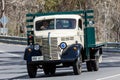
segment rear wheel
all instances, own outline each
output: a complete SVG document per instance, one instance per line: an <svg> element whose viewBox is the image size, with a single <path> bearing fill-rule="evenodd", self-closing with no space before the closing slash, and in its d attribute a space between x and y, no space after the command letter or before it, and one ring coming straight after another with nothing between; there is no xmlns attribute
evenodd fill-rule
<svg viewBox="0 0 120 80"><path fill-rule="evenodd" d="M47 65L43 65L43 70L45 75L49 75L49 69Z"/></svg>
<svg viewBox="0 0 120 80"><path fill-rule="evenodd" d="M88 61L87 60L86 65L88 71L92 71L92 61Z"/></svg>
<svg viewBox="0 0 120 80"><path fill-rule="evenodd" d="M98 71L99 69L99 61L97 60L93 61L92 62L92 66L94 71Z"/></svg>
<svg viewBox="0 0 120 80"><path fill-rule="evenodd" d="M99 69L99 62L103 61L102 60L102 54L101 56L102 52L99 50L98 50L95 56L95 60L93 61L92 62L92 66L94 71L98 71Z"/></svg>
<svg viewBox="0 0 120 80"><path fill-rule="evenodd" d="M73 70L75 75L77 75L81 74L82 70L82 56L81 56L77 58L78 59L74 61L73 66Z"/></svg>
<svg viewBox="0 0 120 80"><path fill-rule="evenodd" d="M98 71L99 69L99 61L97 60L93 60L95 61L88 61L86 62L87 70L90 71Z"/></svg>
<svg viewBox="0 0 120 80"><path fill-rule="evenodd" d="M37 70L37 66L36 66L32 64L27 63L27 71L30 78L35 78L36 76Z"/></svg>
<svg viewBox="0 0 120 80"><path fill-rule="evenodd" d="M51 65L50 68L50 74L53 75L54 75L56 70L56 66L55 65Z"/></svg>
<svg viewBox="0 0 120 80"><path fill-rule="evenodd" d="M43 70L46 76L47 75L51 75L49 74L54 75L56 70L56 66L54 65L43 65Z"/></svg>

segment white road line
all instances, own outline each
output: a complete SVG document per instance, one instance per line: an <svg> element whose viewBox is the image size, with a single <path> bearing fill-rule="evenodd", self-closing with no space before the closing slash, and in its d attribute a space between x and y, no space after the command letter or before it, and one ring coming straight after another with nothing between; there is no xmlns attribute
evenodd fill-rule
<svg viewBox="0 0 120 80"><path fill-rule="evenodd" d="M116 74L116 75L106 77L97 79L95 80L108 80L106 79L110 80L112 78L120 76L120 74Z"/></svg>
<svg viewBox="0 0 120 80"><path fill-rule="evenodd" d="M8 53L4 51L2 51L0 49L0 52L4 53L4 54L16 57L20 57L22 56L18 54Z"/></svg>

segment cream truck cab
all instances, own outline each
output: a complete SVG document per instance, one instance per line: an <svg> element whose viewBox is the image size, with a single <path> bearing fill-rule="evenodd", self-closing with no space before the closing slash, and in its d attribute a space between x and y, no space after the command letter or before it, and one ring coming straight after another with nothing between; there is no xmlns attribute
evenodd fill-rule
<svg viewBox="0 0 120 80"><path fill-rule="evenodd" d="M27 69L29 77L32 78L36 77L37 69L39 68L44 70L45 75L51 75L55 74L56 68L64 67L68 67L72 66L74 74L77 75L81 73L82 62L86 62L88 72L89 71L97 71L99 68L99 58L102 53L102 49L101 46L103 45L96 45L95 42L95 31L93 27L86 27L87 23L88 22L85 23L86 20L87 19L82 16L79 14L87 14L87 10L86 13L83 11L76 11L72 12L65 12L59 13L61 12L51 13L27 14L27 21L28 25L27 28L28 46L25 50L24 59L27 63ZM88 13L91 13L93 11L88 11Z"/></svg>

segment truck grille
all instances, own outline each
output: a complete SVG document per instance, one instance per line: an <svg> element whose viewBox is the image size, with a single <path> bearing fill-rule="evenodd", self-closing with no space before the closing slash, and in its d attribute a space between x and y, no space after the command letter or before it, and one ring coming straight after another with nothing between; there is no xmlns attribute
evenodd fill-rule
<svg viewBox="0 0 120 80"><path fill-rule="evenodd" d="M49 45L48 38L43 38L42 40L42 44L43 48L42 46L42 51L44 58L44 60L58 60L59 58L60 49L59 49L57 45L58 41L57 43L57 38L51 38L51 43L50 41L51 45Z"/></svg>

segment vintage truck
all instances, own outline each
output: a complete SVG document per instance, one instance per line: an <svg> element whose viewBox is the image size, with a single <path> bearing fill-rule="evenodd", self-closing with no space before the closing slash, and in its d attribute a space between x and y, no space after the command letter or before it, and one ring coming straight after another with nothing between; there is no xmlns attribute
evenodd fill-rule
<svg viewBox="0 0 120 80"><path fill-rule="evenodd" d="M91 10L78 10L80 11L64 12L56 12L42 13L38 13L32 14L30 13L26 15L27 29L27 39L28 45L26 49L25 48L24 59L25 61L26 59L27 71L30 78L35 78L37 73L37 69L39 68L44 70L45 75L51 75L55 74L56 68L67 67L73 66L73 71L75 75L79 75L81 73L82 69L82 63L85 62L86 62L86 66L88 71L98 71L99 67L99 62L101 61L102 49L103 44L96 44L95 35L94 21L93 12L95 11ZM46 22L47 28L43 30L43 26Z"/></svg>

